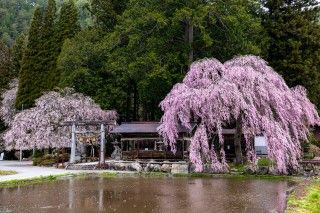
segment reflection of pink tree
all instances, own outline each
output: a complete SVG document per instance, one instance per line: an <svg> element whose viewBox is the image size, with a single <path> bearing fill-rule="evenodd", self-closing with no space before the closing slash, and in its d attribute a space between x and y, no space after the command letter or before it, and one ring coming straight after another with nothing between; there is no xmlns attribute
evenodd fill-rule
<svg viewBox="0 0 320 213"><path fill-rule="evenodd" d="M112 120L116 119L116 111L104 111L90 98L78 93L74 93L72 90L67 88L60 92L48 92L36 100L35 107L21 112L15 115L10 129L4 135L5 144L7 149L20 148L26 149L36 147L40 148L55 147L68 147L70 143L70 130L66 127L58 127L59 123L64 121L99 120Z"/></svg>
<svg viewBox="0 0 320 213"><path fill-rule="evenodd" d="M314 105L308 99L304 88L300 86L290 89L279 75L260 58L255 56L238 57L223 64L215 59L205 59L193 63L183 82L177 84L160 104L164 113L159 131L168 146L175 152L179 124L189 129L194 121L198 123L191 141L190 150L190 160L195 166L197 171L203 171L205 163L210 163L215 171L224 171L228 170L223 147L224 142L222 131L224 126L235 124L244 136L246 143L246 157L249 162L256 163L256 157L253 146L253 136L263 133L267 138L268 156L275 161L279 172L287 173L288 169L296 169L301 155L300 141L306 140L309 132L308 127L319 123L319 117ZM211 140L214 132L217 132L220 145L215 147Z"/></svg>

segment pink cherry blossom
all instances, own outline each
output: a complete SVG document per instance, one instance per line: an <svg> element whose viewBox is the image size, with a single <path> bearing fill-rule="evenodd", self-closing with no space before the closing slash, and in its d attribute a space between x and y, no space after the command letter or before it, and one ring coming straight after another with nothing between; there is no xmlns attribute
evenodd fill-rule
<svg viewBox="0 0 320 213"><path fill-rule="evenodd" d="M0 106L0 116L7 126L10 126L13 120L13 118L16 112L15 107L15 103L18 87L18 81L19 80L15 79L10 83L9 88L9 89L5 91L4 92L1 97L2 99Z"/></svg>
<svg viewBox="0 0 320 213"><path fill-rule="evenodd" d="M4 133L4 138L6 149L30 149L35 147L39 148L58 147L69 147L70 145L71 134L70 127L60 127L59 123L66 121L100 120L107 121L115 120L117 116L116 111L104 111L90 98L78 93L74 93L72 89L67 88L59 92L48 92L36 100L35 107L20 112L15 115L8 131Z"/></svg>
<svg viewBox="0 0 320 213"><path fill-rule="evenodd" d="M234 124L236 120L241 122L242 131L246 144L246 157L249 162L256 164L256 155L254 150L253 141L254 136L262 134L266 136L267 142L268 155L276 164L276 168L281 174L298 168L298 162L301 158L301 142L307 140L310 126L320 124L320 119L315 107L307 97L307 91L302 87L289 88L281 76L276 73L264 60L256 56L240 56L222 64L217 59L204 59L193 63L182 83L176 84L160 105L164 113L159 131L167 145L175 152L178 135L178 126L181 125L191 130L191 123L198 123L190 143L190 160L195 166L197 171L203 171L204 165L210 163L214 171L220 172L228 170L223 147L224 141L222 130L225 126ZM217 132L221 149L209 144L215 132Z"/></svg>

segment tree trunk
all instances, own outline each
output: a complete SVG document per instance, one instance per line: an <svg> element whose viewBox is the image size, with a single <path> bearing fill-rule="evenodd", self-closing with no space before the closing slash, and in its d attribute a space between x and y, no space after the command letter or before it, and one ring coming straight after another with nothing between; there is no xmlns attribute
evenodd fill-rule
<svg viewBox="0 0 320 213"><path fill-rule="evenodd" d="M133 87L134 92L133 97L133 120L136 121L138 120L138 115L139 103L138 92L136 83L134 83L134 89Z"/></svg>
<svg viewBox="0 0 320 213"><path fill-rule="evenodd" d="M242 149L241 144L242 131L241 122L239 118L236 122L236 130L234 139L235 151L236 159L236 163L239 164L243 163Z"/></svg>
<svg viewBox="0 0 320 213"><path fill-rule="evenodd" d="M194 53L193 48L194 30L194 27L191 21L189 20L187 21L186 22L185 35L185 39L188 44L190 49L189 51L188 58L189 66L191 65L193 61L193 57Z"/></svg>

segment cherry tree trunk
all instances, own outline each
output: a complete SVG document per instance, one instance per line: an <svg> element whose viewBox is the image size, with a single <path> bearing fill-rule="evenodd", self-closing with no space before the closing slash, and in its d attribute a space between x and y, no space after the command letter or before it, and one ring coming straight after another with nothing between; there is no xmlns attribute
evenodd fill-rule
<svg viewBox="0 0 320 213"><path fill-rule="evenodd" d="M243 163L242 149L241 144L242 131L241 122L238 120L237 119L236 125L236 129L234 138L235 152L236 159L236 163L239 164Z"/></svg>

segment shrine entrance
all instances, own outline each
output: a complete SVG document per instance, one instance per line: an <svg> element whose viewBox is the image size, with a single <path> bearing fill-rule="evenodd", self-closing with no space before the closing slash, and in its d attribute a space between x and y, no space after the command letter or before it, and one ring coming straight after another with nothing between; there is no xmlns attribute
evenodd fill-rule
<svg viewBox="0 0 320 213"><path fill-rule="evenodd" d="M87 147L91 148L90 152L90 156L95 157L95 147L100 145L99 154L98 160L100 165L105 165L105 155L106 137L110 132L116 125L116 121L68 121L60 124L60 126L70 126L72 131L71 136L71 148L70 163L73 164L82 160L86 157L81 154L86 153L86 149Z"/></svg>

